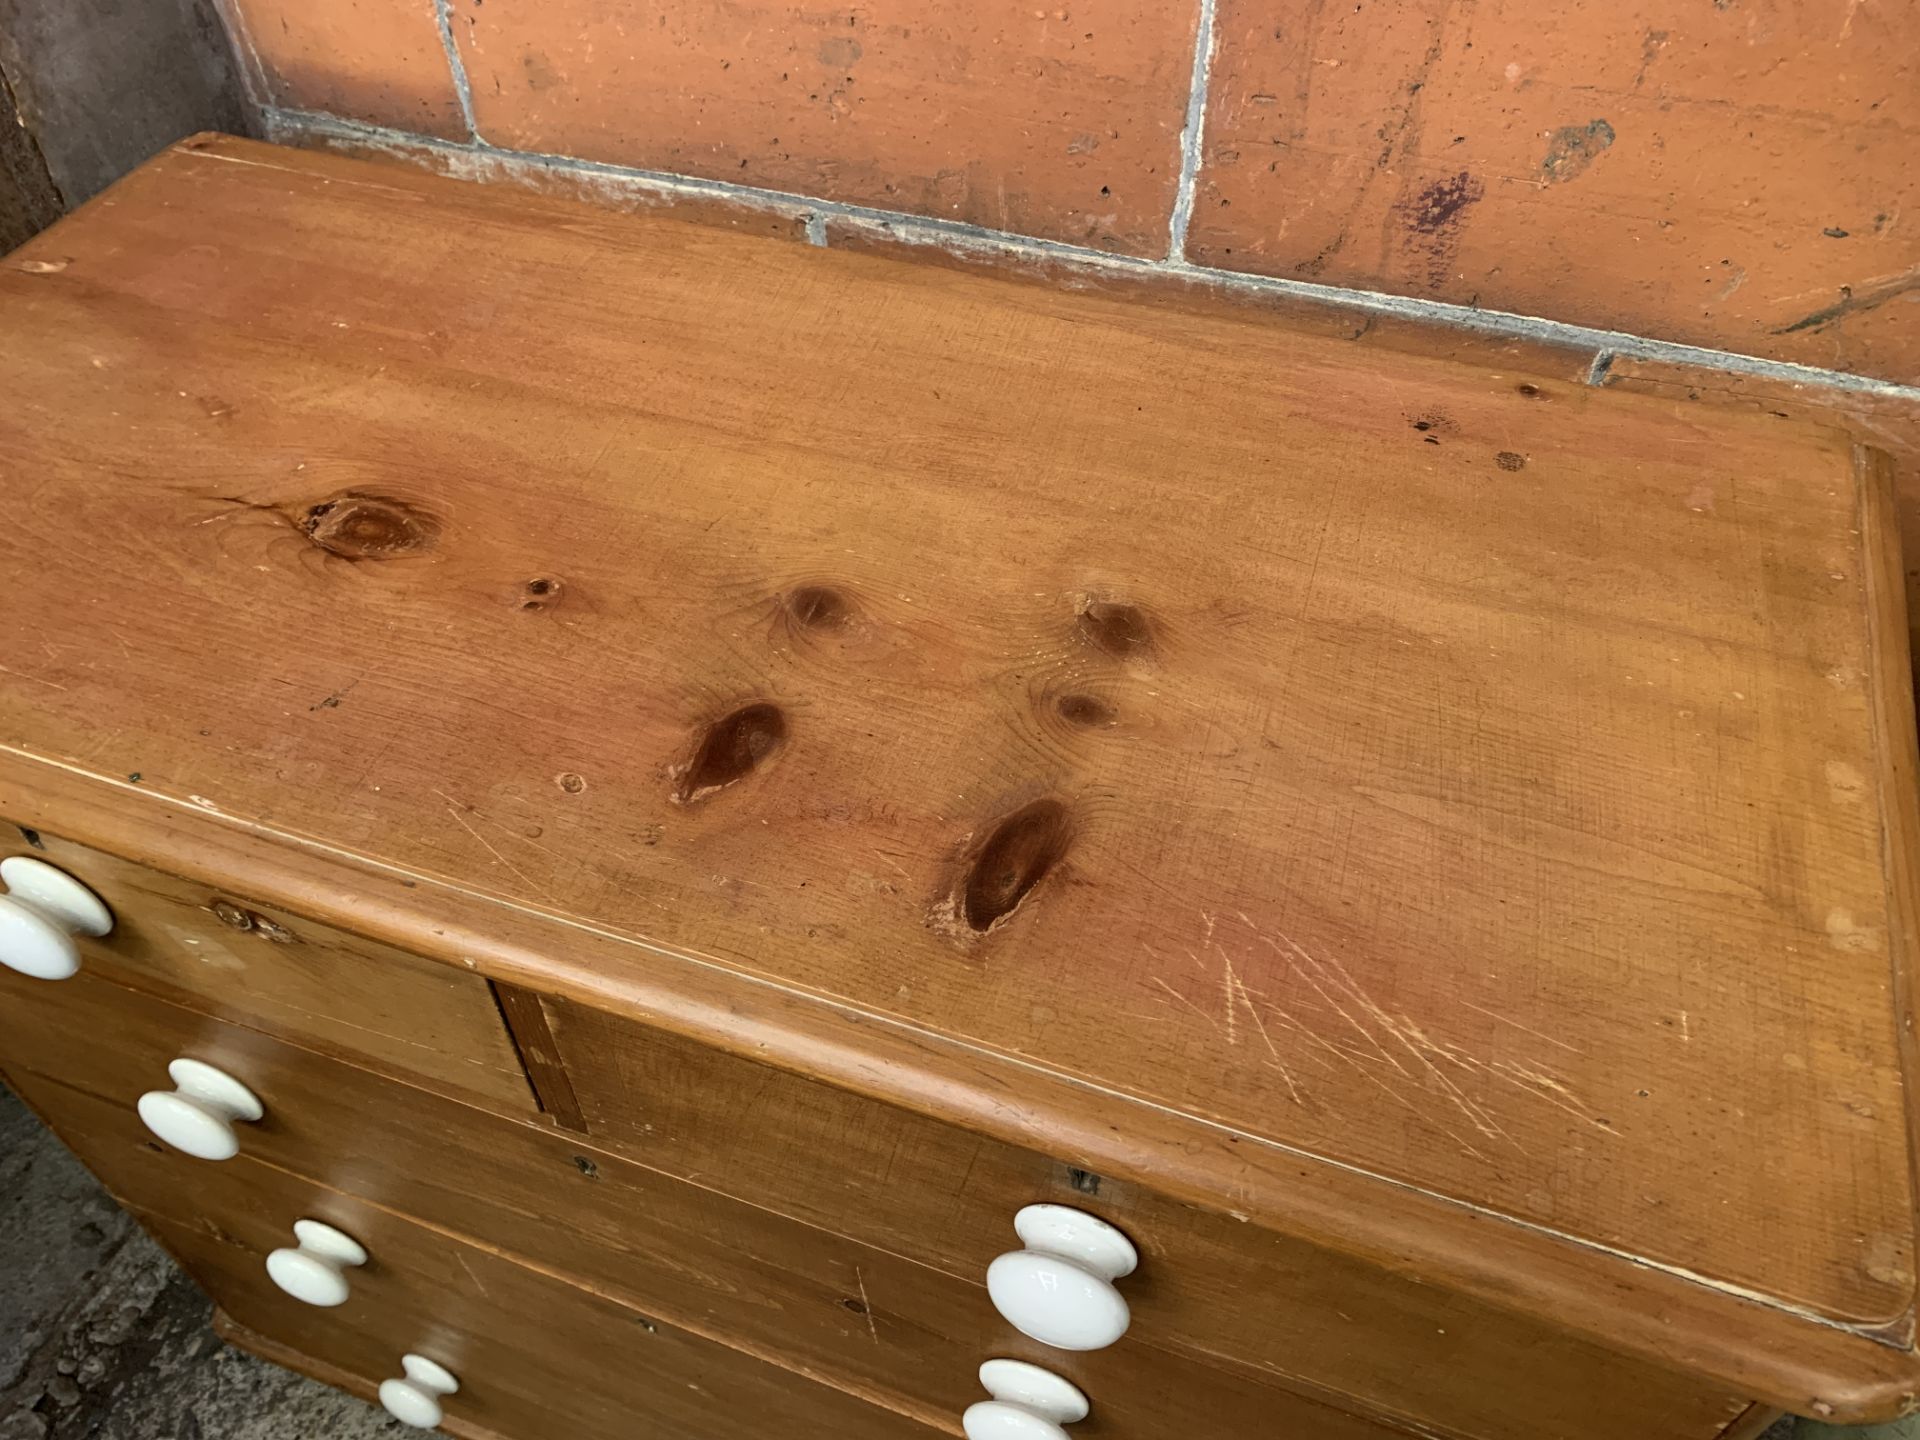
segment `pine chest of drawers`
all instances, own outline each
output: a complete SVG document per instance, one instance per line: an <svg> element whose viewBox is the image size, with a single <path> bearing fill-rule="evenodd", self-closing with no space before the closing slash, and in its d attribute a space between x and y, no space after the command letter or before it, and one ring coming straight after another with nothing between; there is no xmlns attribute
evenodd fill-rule
<svg viewBox="0 0 1920 1440"><path fill-rule="evenodd" d="M1753 414L1700 415L1547 377L1355 348L1195 292L1172 302L816 249L458 184L395 167L198 137L0 263L0 878L0 1068L214 1297L231 1338L460 1436L975 1436L1738 1440L1781 1411L1867 1419L1913 1404L1913 719L1887 473L1847 436Z"/></svg>

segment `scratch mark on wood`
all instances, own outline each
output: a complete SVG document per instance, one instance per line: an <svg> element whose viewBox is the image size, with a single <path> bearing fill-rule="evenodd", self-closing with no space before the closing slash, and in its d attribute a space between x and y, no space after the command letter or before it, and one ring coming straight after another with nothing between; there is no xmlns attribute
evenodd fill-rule
<svg viewBox="0 0 1920 1440"><path fill-rule="evenodd" d="M1221 981L1223 998L1223 1015L1227 1040L1230 1045L1237 1044L1237 1012L1239 997L1236 992L1237 980L1232 964L1226 953L1213 938L1215 925L1214 917L1203 912L1203 916L1207 929L1206 938L1220 953L1223 965Z"/></svg>
<svg viewBox="0 0 1920 1440"><path fill-rule="evenodd" d="M1379 1040L1332 996L1314 975L1294 964L1293 970L1374 1049L1382 1060L1403 1075L1408 1073L1405 1067L1380 1044ZM1269 937L1261 935L1260 939L1287 960L1289 953ZM1287 946L1309 964L1317 966L1317 962L1289 940Z"/></svg>
<svg viewBox="0 0 1920 1440"><path fill-rule="evenodd" d="M1269 1065L1280 1073L1295 1104L1304 1104L1293 1073L1283 1060L1247 985L1235 969L1227 951L1217 940L1213 940L1213 916L1204 916L1208 923L1208 936L1220 956L1227 995L1228 1038L1231 1044L1234 1040L1233 1019L1236 1005L1244 1007L1270 1055Z"/></svg>
<svg viewBox="0 0 1920 1440"><path fill-rule="evenodd" d="M1589 1113L1563 1084L1541 1073L1504 1061L1495 1061L1489 1071L1495 1076L1576 1117L1595 1128L1610 1134L1619 1133L1606 1120ZM1542 1089L1556 1093L1542 1093Z"/></svg>
<svg viewBox="0 0 1920 1440"><path fill-rule="evenodd" d="M457 802L444 792L435 789L434 793L445 801L449 815L501 865L537 894L539 889L530 878L510 861L461 815Z"/></svg>
<svg viewBox="0 0 1920 1440"><path fill-rule="evenodd" d="M1584 1053L1577 1047L1466 1000L1459 1000L1462 1007L1476 1011L1500 1022L1521 1030L1548 1043L1577 1054Z"/></svg>
<svg viewBox="0 0 1920 1440"><path fill-rule="evenodd" d="M1315 957L1285 934L1277 932L1280 944L1255 929L1255 936L1267 944L1402 1075L1413 1074L1390 1053L1374 1031L1374 1026L1383 1031L1420 1066L1445 1097L1485 1138L1502 1140L1525 1151L1489 1109L1464 1091L1434 1061L1435 1055L1468 1069L1457 1048L1432 1041L1410 1017L1391 1015L1370 998L1336 957ZM1337 988L1372 1024L1363 1024L1329 991Z"/></svg>
<svg viewBox="0 0 1920 1440"><path fill-rule="evenodd" d="M483 1297L490 1300L490 1294L482 1279L458 1247L453 1250L456 1259Z"/></svg>
<svg viewBox="0 0 1920 1440"><path fill-rule="evenodd" d="M1301 1023L1292 1014L1267 999L1265 1003L1273 1021L1289 1032L1324 1050L1349 1068L1357 1068L1359 1063L1351 1053L1333 1045L1307 1025ZM1324 1067L1328 1063L1316 1056L1308 1056Z"/></svg>
<svg viewBox="0 0 1920 1440"><path fill-rule="evenodd" d="M1211 1014L1203 1010L1177 991L1162 978L1155 976L1152 980L1176 1000L1204 1020L1217 1031L1220 1025Z"/></svg>
<svg viewBox="0 0 1920 1440"><path fill-rule="evenodd" d="M2 665L0 665L0 673L5 673L40 684L59 691L67 691L70 687L65 686L38 676Z"/></svg>
<svg viewBox="0 0 1920 1440"><path fill-rule="evenodd" d="M1460 1089L1430 1058L1430 1053L1441 1053L1415 1024L1403 1016L1397 1024L1393 1022L1393 1034L1425 1068L1455 1105L1484 1136L1506 1140L1519 1148L1518 1142L1501 1126L1491 1112Z"/></svg>
<svg viewBox="0 0 1920 1440"><path fill-rule="evenodd" d="M860 1296L863 1314L873 1343L879 1344L877 1328L861 1268L857 1264L853 1267Z"/></svg>

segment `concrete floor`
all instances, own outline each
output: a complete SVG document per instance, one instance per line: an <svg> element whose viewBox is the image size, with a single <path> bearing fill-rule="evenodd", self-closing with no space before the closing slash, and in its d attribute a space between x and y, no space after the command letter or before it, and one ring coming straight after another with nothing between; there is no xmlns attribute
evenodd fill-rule
<svg viewBox="0 0 1920 1440"><path fill-rule="evenodd" d="M417 1434L355 1399L224 1346L209 1329L210 1304L9 1091L0 1086L0 1273L0 1440L361 1440ZM1767 1434L1770 1440L1920 1440L1920 1420L1865 1430L1842 1430L1787 1420Z"/></svg>

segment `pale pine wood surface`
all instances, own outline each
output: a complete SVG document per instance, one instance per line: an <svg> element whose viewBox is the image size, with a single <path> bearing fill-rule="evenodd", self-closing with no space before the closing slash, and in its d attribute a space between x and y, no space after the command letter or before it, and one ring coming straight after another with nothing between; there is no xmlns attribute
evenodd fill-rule
<svg viewBox="0 0 1920 1440"><path fill-rule="evenodd" d="M925 1440L947 1431L664 1322L346 1195L253 1162L235 1159L213 1180L195 1188L157 1170L122 1200L227 1313L302 1354L375 1384L397 1372L399 1356L414 1350L437 1358L464 1381L446 1408L479 1427L524 1440L576 1435L586 1440L729 1440L743 1432L843 1435L848 1440ZM337 1310L322 1310L291 1300L269 1282L262 1257L284 1241L285 1217L305 1215L336 1225L364 1243L373 1259L352 1278L353 1296ZM1387 1432L1355 1422L1350 1432L1358 1440L1391 1440Z"/></svg>
<svg viewBox="0 0 1920 1440"><path fill-rule="evenodd" d="M275 827L762 975L1571 1236L1853 1322L1898 1318L1911 1299L1911 1200L1890 984L1899 946L1881 845L1891 769L1874 731L1866 683L1889 639L1868 625L1862 516L1879 506L1843 436L1740 414L1688 422L1631 398L1400 357L1362 356L1220 316L1195 318L410 181L336 161L223 144L171 155L35 245L0 276L7 575L5 741L250 824ZM1039 875L1029 895L984 935L1001 878ZM967 878L984 848L996 864L969 904ZM1005 817L1024 816L1019 845L988 843Z"/></svg>
<svg viewBox="0 0 1920 1440"><path fill-rule="evenodd" d="M1273 1235L1234 1213L1212 1213L1171 1203L1148 1183L1117 1181L746 1061L644 1030L625 1018L549 1000L556 1047L572 1073L593 1138L659 1168L744 1197L762 1199L822 1227L841 1229L925 1263L975 1278L1008 1243L1009 1218L1022 1205L1044 1200L1096 1213L1136 1239L1143 1261L1123 1286L1135 1319L1125 1343L1101 1354L1158 1379L1163 1363L1142 1353L1148 1345L1231 1362L1286 1385L1328 1388L1357 1408L1487 1440L1613 1440L1625 1433L1652 1440L1715 1436L1742 1407L1736 1395L1682 1373L1669 1356L1654 1364L1410 1277ZM1102 1374L1089 1373L1089 1394L1115 1388Z"/></svg>
<svg viewBox="0 0 1920 1440"><path fill-rule="evenodd" d="M38 830L32 844L0 845L0 852L23 854L62 867L111 899L115 923L109 937L82 941L83 968L237 1023L294 1037L303 1043L512 1114L530 1113L535 1098L488 981L256 901L230 888L213 890Z"/></svg>
<svg viewBox="0 0 1920 1440"><path fill-rule="evenodd" d="M1169 1437L1200 1420L1219 1434L1261 1434L1279 1412L1297 1412L1303 1425L1326 1406L1406 1417L1493 1440L1532 1440L1545 1430L1566 1437L1714 1440L1728 1408L1683 1379L1507 1330L1531 1357L1527 1385L1489 1399L1477 1393L1495 1372L1479 1345L1465 1352L1432 1339L1436 1325L1394 1324L1387 1306L1368 1305L1366 1368L1331 1373L1288 1332L1265 1348L1288 1366L1241 1367L1163 1348L1189 1337L1140 1285L1130 1287L1140 1324L1124 1345L1084 1355L1055 1351L1019 1335L995 1313L982 1283L986 1261L1009 1245L1004 1233L968 1255L964 1275L949 1274L646 1168L574 1135L469 1109L256 1033L217 1023L86 974L57 987L0 974L0 1046L9 1079L121 1196L153 1208L186 1181L202 1181L210 1212L229 1227L251 1201L218 1185L224 1171L147 1143L131 1102L182 1053L217 1065L254 1087L269 1111L263 1122L237 1127L242 1153L571 1280L654 1318L772 1358L783 1366L945 1427L982 1395L976 1365L996 1354L1041 1363L1099 1397L1100 1434ZM761 1199L785 1207L791 1172L774 1157L738 1152L715 1163L709 1182L756 1180ZM1410 1385L1381 1384L1389 1355L1429 1376ZM76 1063L87 1033L105 1030L125 1039ZM1479 1317L1455 1307L1436 1314L1448 1326L1472 1326Z"/></svg>

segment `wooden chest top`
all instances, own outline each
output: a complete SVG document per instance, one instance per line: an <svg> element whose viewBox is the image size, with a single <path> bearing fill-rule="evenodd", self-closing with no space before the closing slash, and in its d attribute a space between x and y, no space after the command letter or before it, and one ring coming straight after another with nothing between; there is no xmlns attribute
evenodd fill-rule
<svg viewBox="0 0 1920 1440"><path fill-rule="evenodd" d="M835 1030L816 1067L912 1104L997 1086L1016 1119L1258 1219L1369 1178L1381 1214L1470 1217L1490 1247L1571 1244L1589 1266L1680 1281L1715 1304L1904 1336L1913 1303L1913 1204L1900 1032L1911 947L1911 719L1885 476L1846 437L1759 414L1686 415L1665 403L1294 335L1250 311L1146 304L505 195L361 163L206 138L175 149L0 266L0 790L86 801L119 846L266 845L348 911L341 866L366 877L363 923L469 964L534 967L660 1017L698 991L711 1027ZM1072 1116L1137 1117L1153 1145Z"/></svg>

